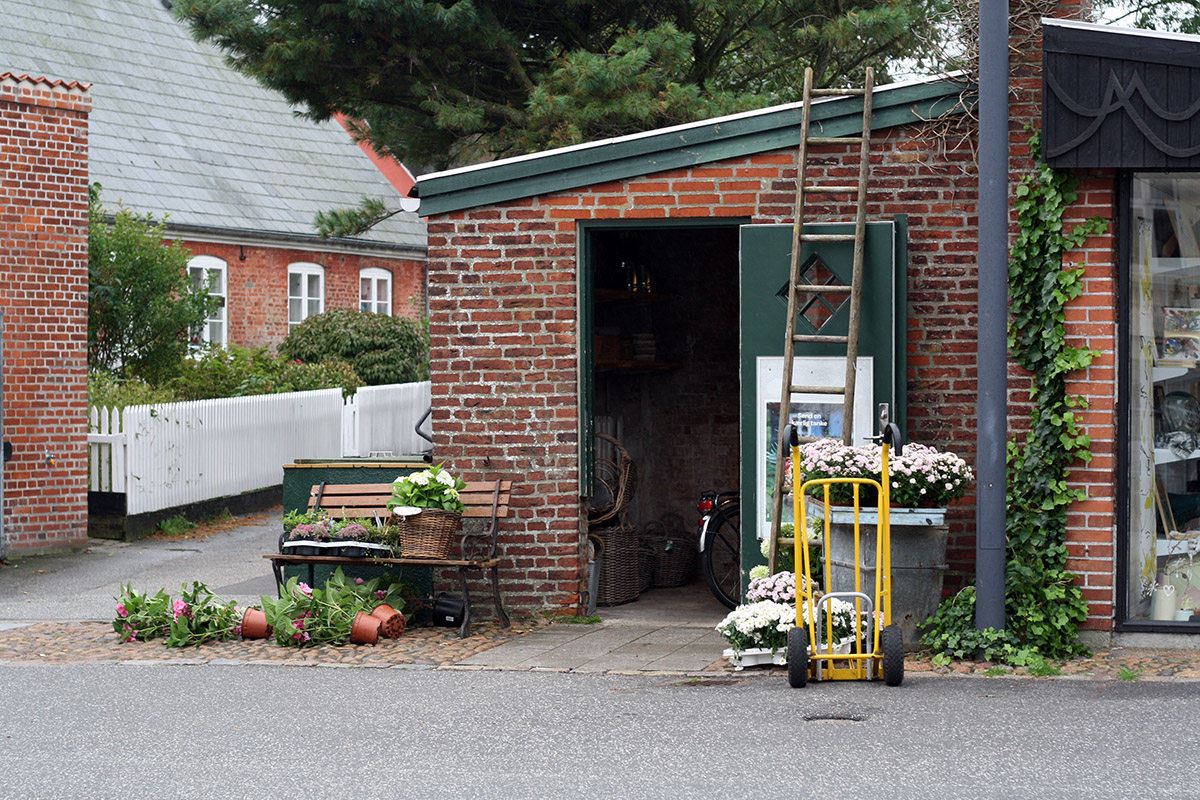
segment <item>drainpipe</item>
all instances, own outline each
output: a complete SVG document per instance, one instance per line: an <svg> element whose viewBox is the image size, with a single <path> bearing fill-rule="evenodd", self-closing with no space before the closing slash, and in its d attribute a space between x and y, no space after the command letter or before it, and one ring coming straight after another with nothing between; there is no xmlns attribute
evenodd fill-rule
<svg viewBox="0 0 1200 800"><path fill-rule="evenodd" d="M977 349L978 399L977 412L976 629L1005 628L1006 494L1005 456L1007 433L1007 276L1009 216L1008 185L1009 110L1008 105L1008 0L980 0L979 59L979 185L978 332Z"/></svg>

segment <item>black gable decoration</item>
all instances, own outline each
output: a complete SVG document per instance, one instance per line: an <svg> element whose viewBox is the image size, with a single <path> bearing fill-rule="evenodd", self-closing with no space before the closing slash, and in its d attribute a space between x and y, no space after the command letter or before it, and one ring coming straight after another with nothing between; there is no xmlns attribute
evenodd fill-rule
<svg viewBox="0 0 1200 800"><path fill-rule="evenodd" d="M1043 21L1043 154L1049 165L1060 168L1200 169L1200 37L1048 19Z"/></svg>

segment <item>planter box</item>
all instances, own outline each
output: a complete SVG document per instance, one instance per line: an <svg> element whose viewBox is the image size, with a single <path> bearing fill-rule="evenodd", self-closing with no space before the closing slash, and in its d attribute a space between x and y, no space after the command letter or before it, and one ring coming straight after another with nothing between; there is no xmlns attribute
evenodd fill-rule
<svg viewBox="0 0 1200 800"><path fill-rule="evenodd" d="M352 541L342 541L320 542L308 540L291 540L282 543L281 550L282 554L320 556L365 557L377 556L382 557L389 557L393 554L391 548L382 544Z"/></svg>
<svg viewBox="0 0 1200 800"><path fill-rule="evenodd" d="M739 655L729 648L723 650L723 656L731 661L735 671L740 671L749 666L757 666L765 664L776 666L787 666L786 647L782 647L774 651L767 648L748 648ZM833 650L833 654L844 655L849 654L853 639L847 638L837 643ZM819 653L825 654L829 651L820 650ZM809 650L811 656L811 646Z"/></svg>

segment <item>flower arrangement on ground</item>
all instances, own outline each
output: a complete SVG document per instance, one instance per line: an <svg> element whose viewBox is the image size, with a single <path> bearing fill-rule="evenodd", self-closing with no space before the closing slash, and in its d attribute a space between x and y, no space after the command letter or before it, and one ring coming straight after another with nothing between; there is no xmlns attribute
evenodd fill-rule
<svg viewBox="0 0 1200 800"><path fill-rule="evenodd" d="M392 483L392 495L387 504L388 508L411 507L426 509L438 509L461 515L464 505L459 494L466 486L465 482L445 470L442 465L436 465L427 470L399 477Z"/></svg>
<svg viewBox="0 0 1200 800"><path fill-rule="evenodd" d="M225 601L217 596L203 583L193 582L190 588L184 584L179 598L171 598L163 589L152 595L132 589L131 585L123 584L117 602L114 629L126 642L166 637L165 646L180 647L236 638L241 635L241 624L245 609L230 601Z"/></svg>
<svg viewBox="0 0 1200 800"><path fill-rule="evenodd" d="M796 625L796 602L781 602L765 599L741 605L728 614L716 628L728 643L735 657L750 649L764 649L774 652L786 647L788 631ZM819 643L839 643L855 636L857 619L863 631L869 622L869 614L859 615L852 604L833 597L823 604L816 631ZM808 607L804 604L802 614L803 625L808 625ZM781 579L776 586L781 590L786 584L786 579Z"/></svg>
<svg viewBox="0 0 1200 800"><path fill-rule="evenodd" d="M920 444L905 444L901 455L889 454L889 467L891 482L890 497L894 507L940 507L963 497L973 481L973 472L967 463L957 455ZM802 480L833 478L866 478L880 481L882 472L882 445L848 446L836 439L823 439L802 446L800 450ZM840 504L853 503L853 486L835 484L829 488L832 502ZM875 491L863 488L859 504L866 505L876 503Z"/></svg>
<svg viewBox="0 0 1200 800"><path fill-rule="evenodd" d="M768 599L742 605L731 611L715 628L725 639L736 656L748 650L758 648L776 651L786 647L788 631L796 624L796 609L794 604L780 603Z"/></svg>
<svg viewBox="0 0 1200 800"><path fill-rule="evenodd" d="M378 605L387 604L401 612L404 607L400 583L391 583L385 588L381 587L381 579L377 577L366 581L360 578L348 579L339 567L325 583L324 588L315 589L293 577L286 582L279 598L262 597L263 611L279 645L302 646L313 644L330 644L339 645L348 643L355 617L359 613L367 614Z"/></svg>

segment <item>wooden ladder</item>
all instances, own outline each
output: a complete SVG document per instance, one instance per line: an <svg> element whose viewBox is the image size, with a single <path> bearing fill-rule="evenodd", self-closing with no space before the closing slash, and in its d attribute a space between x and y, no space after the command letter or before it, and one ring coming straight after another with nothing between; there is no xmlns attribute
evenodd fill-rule
<svg viewBox="0 0 1200 800"><path fill-rule="evenodd" d="M795 209L788 290L788 311L786 327L776 467L773 495L771 533L768 564L774 574L779 545L794 545L794 539L780 536L784 481L784 464L790 447L782 438L790 415L791 395L796 394L841 395L843 399L843 440L848 446L852 441L852 427L866 229L866 198L869 173L871 121L874 80L873 68L867 67L863 89L814 89L812 68L805 69L802 107L801 140L798 148ZM833 343L846 345L846 365L844 386L793 385L793 366L796 343ZM854 242L851 285L814 284L804 281L801 251L804 242ZM863 96L862 134L858 136L826 137L809 135L812 98L819 96ZM809 144L859 144L859 168L857 185L809 184L807 174ZM852 194L857 198L854 234L817 234L804 232L805 196L809 194ZM847 335L796 334L796 321L802 310L800 295L848 294L850 303ZM814 437L801 437L800 442L813 441ZM796 520L796 528L803 529L802 521ZM798 475L797 465L793 465L794 474Z"/></svg>

